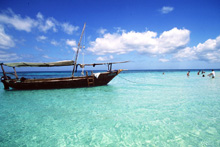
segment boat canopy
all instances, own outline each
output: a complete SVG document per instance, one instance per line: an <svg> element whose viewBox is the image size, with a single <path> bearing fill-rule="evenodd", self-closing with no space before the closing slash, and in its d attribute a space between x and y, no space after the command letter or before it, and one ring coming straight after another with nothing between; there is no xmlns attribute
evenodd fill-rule
<svg viewBox="0 0 220 147"><path fill-rule="evenodd" d="M73 60L67 61L66 59L66 61L50 62L41 63L25 62L9 63L4 63L3 65L11 67L47 67L62 66L70 66L74 65L74 61ZM81 67L89 66L104 65L108 65L122 63L126 63L130 61L124 61L122 62L115 62L105 63L101 63L85 64L77 64Z"/></svg>
<svg viewBox="0 0 220 147"><path fill-rule="evenodd" d="M70 66L74 65L74 61L72 60L68 60L70 61L61 61L55 62L39 63L24 62L10 63L4 63L3 65L11 67L46 67L61 66Z"/></svg>
<svg viewBox="0 0 220 147"><path fill-rule="evenodd" d="M114 62L104 63L100 63L86 64L77 64L81 66L79 67L90 66L103 65L115 64L122 63L126 63L130 61L125 61L121 62Z"/></svg>

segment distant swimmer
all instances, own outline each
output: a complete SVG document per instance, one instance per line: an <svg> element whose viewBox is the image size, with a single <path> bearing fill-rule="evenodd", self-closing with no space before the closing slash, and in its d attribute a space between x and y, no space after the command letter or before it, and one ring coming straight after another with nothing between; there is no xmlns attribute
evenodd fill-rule
<svg viewBox="0 0 220 147"><path fill-rule="evenodd" d="M204 75L205 71L201 70L203 71L200 73L202 73L202 77L205 77L205 73Z"/></svg>
<svg viewBox="0 0 220 147"><path fill-rule="evenodd" d="M215 71L213 70L211 71L213 72L207 75L211 77L212 75L212 78L215 78Z"/></svg>
<svg viewBox="0 0 220 147"><path fill-rule="evenodd" d="M215 72L216 71L212 70L212 78L215 78Z"/></svg>
<svg viewBox="0 0 220 147"><path fill-rule="evenodd" d="M197 74L198 76L200 73L200 69Z"/></svg>
<svg viewBox="0 0 220 147"><path fill-rule="evenodd" d="M190 70L189 72L188 70L187 75L189 77Z"/></svg>

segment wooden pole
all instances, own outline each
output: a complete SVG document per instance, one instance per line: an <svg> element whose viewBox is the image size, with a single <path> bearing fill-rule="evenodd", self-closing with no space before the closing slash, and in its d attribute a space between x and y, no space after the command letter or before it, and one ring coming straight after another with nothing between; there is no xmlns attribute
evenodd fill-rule
<svg viewBox="0 0 220 147"><path fill-rule="evenodd" d="M8 80L8 79L3 67L3 63L1 63L1 68L5 79Z"/></svg>
<svg viewBox="0 0 220 147"><path fill-rule="evenodd" d="M13 67L15 74L16 79L19 79L17 73L15 69L15 67Z"/></svg>
<svg viewBox="0 0 220 147"><path fill-rule="evenodd" d="M78 45L77 52L75 58L74 65L72 73L72 77L74 77L75 70L77 62L78 55L80 47L81 42L84 32L86 25L86 23L85 23L81 34L79 42L78 41Z"/></svg>
<svg viewBox="0 0 220 147"><path fill-rule="evenodd" d="M110 63L110 73L112 70L112 63Z"/></svg>

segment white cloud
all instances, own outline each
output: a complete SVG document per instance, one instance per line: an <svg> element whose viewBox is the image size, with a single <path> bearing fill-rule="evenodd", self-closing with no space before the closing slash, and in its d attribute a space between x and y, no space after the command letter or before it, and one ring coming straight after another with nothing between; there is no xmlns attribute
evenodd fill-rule
<svg viewBox="0 0 220 147"><path fill-rule="evenodd" d="M52 45L56 46L60 45L59 44L57 41L53 40L51 42Z"/></svg>
<svg viewBox="0 0 220 147"><path fill-rule="evenodd" d="M36 16L39 20L44 20L44 19L43 15L39 12L38 13Z"/></svg>
<svg viewBox="0 0 220 147"><path fill-rule="evenodd" d="M125 45L122 41L121 43L122 37L118 34L105 34L103 38L98 38L94 41L92 42L90 42L91 47L88 48L88 51L92 52L98 55L103 55L107 54L112 53L122 54L127 52L126 49Z"/></svg>
<svg viewBox="0 0 220 147"><path fill-rule="evenodd" d="M5 34L4 28L1 24L0 27L0 48L5 49L7 49L15 46L15 44L11 37L9 35Z"/></svg>
<svg viewBox="0 0 220 147"><path fill-rule="evenodd" d="M57 20L52 17L48 18L45 20L43 15L39 12L36 17L38 18L38 24L39 24L38 26L39 30L46 33L49 30L53 30L53 32L57 32L59 27L62 28L63 31L68 34L73 34L73 32L78 30L79 28L78 26L74 26L66 22L67 23L62 23L57 21Z"/></svg>
<svg viewBox="0 0 220 147"><path fill-rule="evenodd" d="M161 62L168 62L170 60L168 59L162 58L158 60Z"/></svg>
<svg viewBox="0 0 220 147"><path fill-rule="evenodd" d="M63 23L58 21L52 17L46 18L44 18L43 14L39 12L37 14L35 19L33 19L27 16L25 17L20 16L19 14L15 14L11 9L9 9L1 13L0 14L0 23L13 26L16 30L30 32L34 28L38 28L40 32L41 31L45 33L46 33L50 30L54 31L52 32L56 32L59 30L57 29L62 29L65 33L70 34L71 34L75 31L77 31L79 27L78 26L74 26L66 22L67 23Z"/></svg>
<svg viewBox="0 0 220 147"><path fill-rule="evenodd" d="M215 39L209 39L202 44L203 43L199 43L195 49L196 49L196 52L198 52L211 51L216 49L217 43L220 43L220 36Z"/></svg>
<svg viewBox="0 0 220 147"><path fill-rule="evenodd" d="M191 59L189 60L197 59L204 60L212 62L220 62L220 36L219 36L215 39L209 39L203 43L199 43L197 46L191 47L187 47L181 50L179 50L175 55L174 53L174 58L178 59L179 60L187 59L187 60Z"/></svg>
<svg viewBox="0 0 220 147"><path fill-rule="evenodd" d="M44 51L44 50L38 47L35 47L36 50L41 52Z"/></svg>
<svg viewBox="0 0 220 147"><path fill-rule="evenodd" d="M43 36L39 36L35 39L37 39L37 41L42 41L47 39L47 37L42 35Z"/></svg>
<svg viewBox="0 0 220 147"><path fill-rule="evenodd" d="M9 24L16 28L15 29L24 31L28 32L32 31L30 30L37 25L37 22L33 19L32 19L29 17L22 18L20 15L14 14L14 12L10 9L6 10L8 11L4 11L7 13L4 13L0 14L0 22L4 24Z"/></svg>
<svg viewBox="0 0 220 147"><path fill-rule="evenodd" d="M115 58L111 55L109 56L99 57L95 60L100 61L106 61L114 59Z"/></svg>
<svg viewBox="0 0 220 147"><path fill-rule="evenodd" d="M182 59L186 58L191 60L196 59L197 59L197 56L195 51L193 50L191 49L193 48L187 47L183 49L178 51L175 55L174 53L174 58L175 58L181 61Z"/></svg>
<svg viewBox="0 0 220 147"><path fill-rule="evenodd" d="M162 14L166 14L169 13L175 9L173 7L165 6L160 9L160 10Z"/></svg>
<svg viewBox="0 0 220 147"><path fill-rule="evenodd" d="M0 61L4 61L4 62L8 61L12 61L15 60L20 59L17 55L16 53L7 53L3 51L0 51Z"/></svg>
<svg viewBox="0 0 220 147"><path fill-rule="evenodd" d="M102 35L106 33L105 32L108 30L106 29L100 28L97 32Z"/></svg>
<svg viewBox="0 0 220 147"><path fill-rule="evenodd" d="M57 27L56 29L57 21L53 18L49 18L44 21L42 21L42 20L38 22L40 24L38 26L39 30L46 33L48 30L53 30L53 32L57 32Z"/></svg>
<svg viewBox="0 0 220 147"><path fill-rule="evenodd" d="M125 30L120 27L114 27L114 29L115 29L117 33L123 33L127 31Z"/></svg>
<svg viewBox="0 0 220 147"><path fill-rule="evenodd" d="M220 50L217 50L219 51L205 53L203 56L203 59L205 59L211 62L220 62Z"/></svg>
<svg viewBox="0 0 220 147"><path fill-rule="evenodd" d="M43 55L42 57L47 59L51 59L52 58L47 55Z"/></svg>
<svg viewBox="0 0 220 147"><path fill-rule="evenodd" d="M78 26L74 26L68 23L65 23L61 24L61 25L65 33L69 34L73 34L73 31L76 31L80 28Z"/></svg>
<svg viewBox="0 0 220 147"><path fill-rule="evenodd" d="M155 32L150 31L140 32L131 31L127 33L124 31L121 33L114 33L112 34L108 33L103 35L103 37L99 38L98 38L94 41L90 42L90 46L87 50L97 55L114 54L124 54L133 51L138 51L139 53L150 54L162 54L171 53L185 47L189 41L189 39L190 31L186 29L181 29L173 28L172 30L166 31L162 33L159 37L157 37L157 33Z"/></svg>
<svg viewBox="0 0 220 147"><path fill-rule="evenodd" d="M75 53L77 50L77 48L76 47L72 47L72 49ZM78 51L81 52L81 49Z"/></svg>
<svg viewBox="0 0 220 147"><path fill-rule="evenodd" d="M172 30L163 32L158 39L158 47L159 53L164 53L171 52L178 49L178 48L182 48L186 46L190 39L190 31L186 29L181 29L173 28Z"/></svg>
<svg viewBox="0 0 220 147"><path fill-rule="evenodd" d="M66 42L66 44L73 47L74 46L76 46L76 41L75 40L71 40L67 39Z"/></svg>

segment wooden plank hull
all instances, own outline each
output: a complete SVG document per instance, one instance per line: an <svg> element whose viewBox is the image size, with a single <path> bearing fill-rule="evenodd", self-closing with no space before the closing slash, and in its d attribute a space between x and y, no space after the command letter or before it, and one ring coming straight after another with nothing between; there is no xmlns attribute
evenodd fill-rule
<svg viewBox="0 0 220 147"><path fill-rule="evenodd" d="M90 78L94 76L74 77L61 78L45 79L26 79L22 80L20 79L18 80L14 79L8 80L4 80L2 81L4 85L5 89L7 89L11 88L20 90L37 89L52 89L71 88L77 88L84 87L97 86L106 85L117 75L122 71L121 70L109 72L100 73L100 74L98 78L94 77L94 82L93 80L91 85L91 82L89 85L88 80L88 78Z"/></svg>

